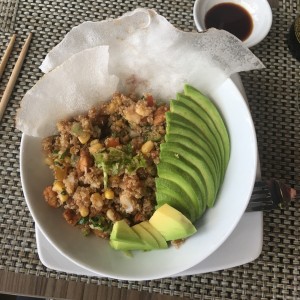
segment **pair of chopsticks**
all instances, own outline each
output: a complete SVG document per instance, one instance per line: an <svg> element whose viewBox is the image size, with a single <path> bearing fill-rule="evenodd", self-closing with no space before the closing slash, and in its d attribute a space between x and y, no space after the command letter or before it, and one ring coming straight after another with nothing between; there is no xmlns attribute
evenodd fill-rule
<svg viewBox="0 0 300 300"><path fill-rule="evenodd" d="M16 63L14 67L2 97L0 101L0 121L1 121L8 102L16 82L25 58L32 37L32 33L29 33L29 34L23 46ZM0 64L0 80L2 76L11 53L16 39L16 34L13 34L8 45Z"/></svg>

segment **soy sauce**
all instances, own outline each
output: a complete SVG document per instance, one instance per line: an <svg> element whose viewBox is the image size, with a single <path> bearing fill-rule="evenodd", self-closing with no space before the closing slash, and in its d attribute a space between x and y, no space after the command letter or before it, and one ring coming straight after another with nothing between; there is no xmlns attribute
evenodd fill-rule
<svg viewBox="0 0 300 300"><path fill-rule="evenodd" d="M246 40L250 35L253 29L253 22L252 18L247 10L241 6L233 3L222 3L214 6L208 11L205 17L205 25L207 29L213 27L218 29L222 29L227 31L234 35L242 41Z"/></svg>

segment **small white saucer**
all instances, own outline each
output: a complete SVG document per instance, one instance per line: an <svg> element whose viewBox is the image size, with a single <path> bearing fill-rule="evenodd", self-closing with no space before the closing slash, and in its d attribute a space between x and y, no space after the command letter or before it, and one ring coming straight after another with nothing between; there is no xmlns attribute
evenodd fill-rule
<svg viewBox="0 0 300 300"><path fill-rule="evenodd" d="M193 11L193 15L195 24L198 31L202 31L206 29L205 26L205 16L208 11L214 6L218 4L225 3L233 3L241 6L245 8L250 14L252 18L253 22L253 29L249 37L243 42L246 47L251 47L257 44L263 40L267 35L270 30L272 23L273 16L272 15L272 11L268 1L266 0L196 0L194 4Z"/></svg>

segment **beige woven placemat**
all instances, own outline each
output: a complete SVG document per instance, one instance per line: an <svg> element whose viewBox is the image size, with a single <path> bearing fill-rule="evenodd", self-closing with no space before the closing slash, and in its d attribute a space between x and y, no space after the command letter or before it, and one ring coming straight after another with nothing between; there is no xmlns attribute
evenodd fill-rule
<svg viewBox="0 0 300 300"><path fill-rule="evenodd" d="M43 276L126 288L199 299L300 299L299 251L300 203L292 203L289 209L279 210L264 214L264 242L262 254L256 261L231 269L206 274L141 282L131 282L100 278L71 275L46 269L40 262L37 254L35 237L34 224L23 197L19 171L19 150L21 134L14 129L14 119L16 110L24 93L42 76L38 68L45 55L64 35L73 26L85 20L99 20L118 16L137 7L145 7L154 8L180 29L188 31L195 30L193 23L192 12L193 1L186 0L178 1L138 1L75 1L61 0L49 1L20 1L14 26L18 36L12 58L0 84L0 92L3 90L22 44L29 31L34 33L31 46L15 89L0 127L0 269ZM279 7L273 10L274 20L271 32L265 40L252 50L266 64L266 69L242 74L242 78L244 83L257 132L263 178L275 177L299 188L300 180L300 115L296 102L297 89L300 85L299 64L289 54L286 44L286 34L296 12L296 0L279 0ZM0 54L4 51L10 34L0 32Z"/></svg>
<svg viewBox="0 0 300 300"><path fill-rule="evenodd" d="M14 28L14 24L16 16L18 5L19 0L1 0L0 3L0 31L7 32L12 32Z"/></svg>

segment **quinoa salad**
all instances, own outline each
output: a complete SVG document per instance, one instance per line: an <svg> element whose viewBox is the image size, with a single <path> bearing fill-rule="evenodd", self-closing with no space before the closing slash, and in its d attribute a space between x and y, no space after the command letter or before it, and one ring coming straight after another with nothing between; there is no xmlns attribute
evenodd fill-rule
<svg viewBox="0 0 300 300"><path fill-rule="evenodd" d="M54 178L53 184L44 188L44 198L49 205L54 208L61 208L63 216L67 223L80 228L85 235L93 233L102 238L108 239L114 222L124 219L130 226L149 219L155 210L155 178L157 174L157 165L159 161L159 153L160 145L164 140L166 127L165 114L169 109L166 104L158 104L151 95L146 94L140 98L115 93L110 101L100 104L84 114L57 123L58 134L44 139L42 144L46 163L53 172Z"/></svg>

